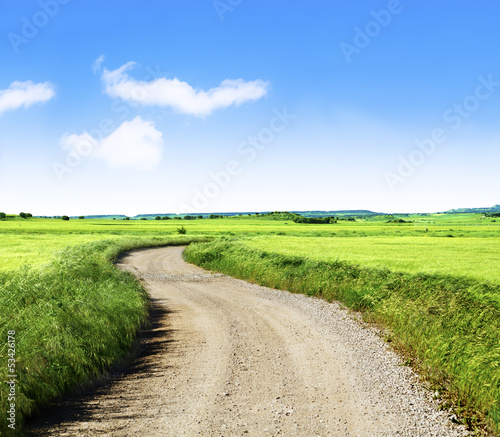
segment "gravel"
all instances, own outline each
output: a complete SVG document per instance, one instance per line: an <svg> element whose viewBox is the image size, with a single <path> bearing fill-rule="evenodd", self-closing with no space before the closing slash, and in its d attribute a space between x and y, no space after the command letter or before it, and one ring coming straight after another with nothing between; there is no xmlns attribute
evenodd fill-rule
<svg viewBox="0 0 500 437"><path fill-rule="evenodd" d="M384 341L380 331L360 321L358 316L337 303L262 287L219 274L211 274L182 260L182 247L169 247L137 251L121 259L120 268L131 271L139 277L150 294L153 306L153 324L142 336L142 353L132 362L124 373L113 377L108 383L86 395L64 401L49 415L29 427L27 435L46 436L64 435L71 436L247 436L468 436L464 427L453 422L454 416L441 408L433 393L422 386L418 377Z"/></svg>

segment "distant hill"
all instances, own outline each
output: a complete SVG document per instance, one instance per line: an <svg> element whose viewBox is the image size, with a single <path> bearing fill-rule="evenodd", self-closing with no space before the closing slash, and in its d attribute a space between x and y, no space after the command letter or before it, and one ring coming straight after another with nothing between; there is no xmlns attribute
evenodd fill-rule
<svg viewBox="0 0 500 437"><path fill-rule="evenodd" d="M130 218L133 220L138 220L142 218L153 220L158 216L163 217L167 216L172 218L188 216L199 217L207 218L211 215L216 215L229 217L234 216L245 216L258 214L264 216L271 214L275 215L279 214L283 215L285 212L277 212L261 211L257 212L253 211L249 211L245 212L229 212L219 213L221 212L205 213L177 214L169 213L139 214ZM344 210L328 211L318 210L316 211L291 211L286 213L292 215L297 214L306 217L313 217L317 218L326 217L369 217L386 214L366 210ZM125 215L120 215L86 215L85 219L122 219L126 217ZM78 216L73 216L70 218L78 218ZM283 216L282 218L291 218Z"/></svg>
<svg viewBox="0 0 500 437"><path fill-rule="evenodd" d="M254 216L255 212L226 212L222 213L218 212L212 212L208 213L192 213L180 214L168 213L146 214L140 214L131 218L134 219L138 219L143 218L150 219L154 219L158 216L162 217L167 216L172 218L179 217L183 217L187 215L194 217L200 217L207 218L211 215L230 216L235 216L246 215L250 214Z"/></svg>
<svg viewBox="0 0 500 437"><path fill-rule="evenodd" d="M445 212L447 213L479 213L496 212L500 212L500 205L497 204L492 207L486 208L466 208L452 209L448 211Z"/></svg>
<svg viewBox="0 0 500 437"><path fill-rule="evenodd" d="M163 217L170 217L172 218L177 216L176 214L172 213L157 213L153 214L139 214L130 218L135 219L140 219L142 218L151 219L149 220L154 219L158 216Z"/></svg>
<svg viewBox="0 0 500 437"><path fill-rule="evenodd" d="M359 218L380 216L383 218L388 214L381 212L376 212L368 210L338 210L332 211L316 210L310 211L294 211L286 212L286 214L296 214L306 217L316 218L331 217L352 217ZM173 218L178 217L180 218L186 215L207 218L211 215L216 215L229 217L234 216L243 216L259 214L260 215L267 215L272 214L276 216L278 214L285 214L284 212L272 212L267 211L249 212L230 212L218 213L220 212L206 213L176 214L172 213L138 214L130 219L137 220L143 218L151 220L158 216L162 217L167 216ZM492 207L484 208L465 208L453 209L443 212L448 214L459 213L495 213L500 212L500 205L497 204ZM127 217L121 213L114 215L85 215L86 219L115 219L119 220ZM289 219L289 217L282 216L282 218ZM78 216L73 216L70 218L78 218ZM409 215L407 214L394 214L397 215Z"/></svg>
<svg viewBox="0 0 500 437"><path fill-rule="evenodd" d="M127 217L124 215L118 214L114 215L110 214L112 215L84 215L85 219L113 219L113 218L117 219L121 219ZM70 216L71 219L77 219L80 217L78 216Z"/></svg>
<svg viewBox="0 0 500 437"><path fill-rule="evenodd" d="M341 216L358 217L367 217L380 215L384 215L384 213L375 212L367 210L339 210L335 211L290 211L301 215L305 217L329 217L333 216L337 217Z"/></svg>

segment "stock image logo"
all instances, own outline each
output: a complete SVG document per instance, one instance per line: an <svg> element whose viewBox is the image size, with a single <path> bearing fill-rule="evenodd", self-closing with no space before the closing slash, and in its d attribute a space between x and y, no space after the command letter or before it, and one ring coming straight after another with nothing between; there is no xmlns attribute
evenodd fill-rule
<svg viewBox="0 0 500 437"><path fill-rule="evenodd" d="M69 3L71 0L40 0L38 3L39 9L30 16L23 16L21 19L21 26L19 30L15 32L13 31L8 32L6 36L12 48L16 54L20 52L20 48L28 43L39 34L40 31L45 27L59 14L61 7Z"/></svg>

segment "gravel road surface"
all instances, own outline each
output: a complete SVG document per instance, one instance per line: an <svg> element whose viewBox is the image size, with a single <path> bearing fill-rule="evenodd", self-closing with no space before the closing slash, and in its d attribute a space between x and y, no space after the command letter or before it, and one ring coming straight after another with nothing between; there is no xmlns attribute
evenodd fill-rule
<svg viewBox="0 0 500 437"><path fill-rule="evenodd" d="M338 304L254 285L219 274L213 274L183 261L181 246L133 251L120 259L119 267L133 272L142 280L151 297L153 305L152 326L142 337L140 354L123 371L92 391L75 396L59 404L55 411L30 426L29 434L40 436L368 436L467 436L465 429L453 423L449 414L439 410L433 394L421 387L417 377L385 343L375 329L366 326Z"/></svg>

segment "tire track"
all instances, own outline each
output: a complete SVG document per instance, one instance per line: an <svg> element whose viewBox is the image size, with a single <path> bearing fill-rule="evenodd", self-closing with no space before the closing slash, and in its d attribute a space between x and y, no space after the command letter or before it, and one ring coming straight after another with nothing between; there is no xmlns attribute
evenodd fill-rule
<svg viewBox="0 0 500 437"><path fill-rule="evenodd" d="M155 315L153 325L143 338L143 351L126 370L95 390L59 404L59 411L29 426L28 435L49 436L128 436L132 435L151 436L360 436L419 435L452 436L467 435L463 429L451 423L446 413L437 410L430 393L419 387L417 379L384 344L374 331L357 323L338 305L303 296L256 286L222 275L211 274L182 260L182 247L168 247L136 251L122 257L118 267L132 272L142 280L151 297Z"/></svg>

